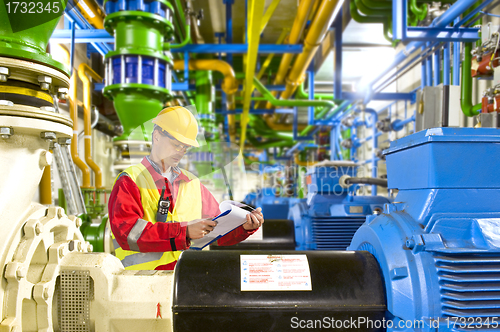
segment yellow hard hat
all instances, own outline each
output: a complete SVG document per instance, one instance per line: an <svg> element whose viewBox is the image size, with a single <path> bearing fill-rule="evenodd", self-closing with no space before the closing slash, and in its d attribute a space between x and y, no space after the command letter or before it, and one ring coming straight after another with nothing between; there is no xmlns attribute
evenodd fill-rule
<svg viewBox="0 0 500 332"><path fill-rule="evenodd" d="M176 139L182 143L192 146L199 147L199 145L196 139L198 132L198 125L196 120L192 113L187 109L181 106L174 106L172 107L168 107L162 110L152 122L157 125Z"/></svg>

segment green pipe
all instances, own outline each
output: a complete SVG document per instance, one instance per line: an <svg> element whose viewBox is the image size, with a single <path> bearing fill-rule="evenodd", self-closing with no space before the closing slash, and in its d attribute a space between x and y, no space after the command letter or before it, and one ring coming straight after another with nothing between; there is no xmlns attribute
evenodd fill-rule
<svg viewBox="0 0 500 332"><path fill-rule="evenodd" d="M108 219L107 215L103 217L101 224L93 224L90 219L82 223L80 229L85 240L92 244L94 252L104 252L105 232L106 226Z"/></svg>
<svg viewBox="0 0 500 332"><path fill-rule="evenodd" d="M391 2L387 1L382 1L366 0L362 0L363 4L368 7L373 8L390 9L388 8L392 9L392 0Z"/></svg>
<svg viewBox="0 0 500 332"><path fill-rule="evenodd" d="M478 2L477 2L473 5L466 11L465 10L464 16L465 16L471 12L479 6L482 2L482 1ZM475 21L480 14L478 12L477 14L473 16L470 20L463 24L463 26L469 26L472 22L476 22ZM477 24L482 25L482 17ZM479 40L479 45L481 45L481 40Z"/></svg>
<svg viewBox="0 0 500 332"><path fill-rule="evenodd" d="M360 0L354 0L354 2L356 6L360 12L367 16L380 16L384 21L388 16L392 17L392 8L388 9L376 9L368 7Z"/></svg>
<svg viewBox="0 0 500 332"><path fill-rule="evenodd" d="M274 106L297 107L310 107L308 106L317 107L325 107L326 111L325 114L331 109L337 106L333 102L324 100L284 100L276 99L269 90L267 90L263 84L254 76L254 85L257 90Z"/></svg>
<svg viewBox="0 0 500 332"><path fill-rule="evenodd" d="M55 9L53 14L49 8L48 13L42 12L34 13L39 7L29 9L31 4L39 4L42 2L22 2L20 7L15 6L16 2L3 1L0 11L0 56L4 57L25 59L29 61L46 64L57 69L69 77L69 72L67 67L63 64L53 59L46 51L49 40L60 19L60 14L55 13L56 7L60 13L64 12L67 2L63 0L53 0L48 5ZM7 6L10 2L11 13L8 15ZM21 12L27 7L28 11ZM24 9L20 9L24 3Z"/></svg>
<svg viewBox="0 0 500 332"><path fill-rule="evenodd" d="M255 128L250 129L255 132L256 136L267 138L271 138L270 139L274 138L282 140L293 140L293 133L289 132L278 131L264 130L259 130Z"/></svg>
<svg viewBox="0 0 500 332"><path fill-rule="evenodd" d="M472 57L471 53L473 45L473 43L465 43L464 53L464 60L462 63L462 71L461 94L461 105L462 111L466 116L470 117L478 115L480 110L482 106L481 103L472 106L472 86L471 65Z"/></svg>
<svg viewBox="0 0 500 332"><path fill-rule="evenodd" d="M268 138L279 138L289 140L293 139L293 133L284 131L278 131L272 130L262 118L258 116L254 115L249 115L249 121L250 129L256 133L260 136Z"/></svg>
<svg viewBox="0 0 500 332"><path fill-rule="evenodd" d="M206 133L209 133L208 137L212 140L216 139L217 133L214 113L214 89L212 89L213 84L212 71L195 71L196 85L196 108L201 126L204 128Z"/></svg>
<svg viewBox="0 0 500 332"><path fill-rule="evenodd" d="M186 34L183 41L181 43L177 44L164 43L163 48L164 50L168 50L176 48L180 48L185 46L191 41L190 30L190 25L186 24L186 26L185 24Z"/></svg>
<svg viewBox="0 0 500 332"><path fill-rule="evenodd" d="M254 147L264 149L274 147L288 147L292 146L296 143L292 141L282 141L262 142L258 142L255 138L250 135L247 138L248 140Z"/></svg>
<svg viewBox="0 0 500 332"><path fill-rule="evenodd" d="M250 159L246 157L244 157L244 163L247 165L251 165L253 163L257 163L261 164L272 165L276 164L275 162L265 161L261 161L259 160L255 161Z"/></svg>
<svg viewBox="0 0 500 332"><path fill-rule="evenodd" d="M187 22L184 14L184 10L180 0L175 0L176 12L176 14L178 14L181 21L180 27L182 28L186 26ZM181 32L180 35L180 39L182 39L182 35L185 34L185 30L177 30Z"/></svg>
<svg viewBox="0 0 500 332"><path fill-rule="evenodd" d="M338 104L342 102L342 100L336 99L334 99L334 95L333 94L321 93L315 93L314 95L314 99L327 100L331 100ZM296 92L296 98L301 99L308 99L309 97L308 93L304 91L304 83L301 83L298 88Z"/></svg>
<svg viewBox="0 0 500 332"><path fill-rule="evenodd" d="M421 7L418 6L417 1L418 0L410 0L409 9L417 16L420 21L424 19L427 15L428 8L425 4Z"/></svg>
<svg viewBox="0 0 500 332"><path fill-rule="evenodd" d="M306 107L311 106L316 107L321 106L325 108L319 112L315 119L320 119L330 112L330 110L336 106L333 102L324 100L279 100L274 97L257 78L254 78L254 85L259 92L274 106L301 107ZM308 125L301 133L301 135L307 135L314 127L314 125ZM341 107L337 107L331 114L332 115L339 111Z"/></svg>
<svg viewBox="0 0 500 332"><path fill-rule="evenodd" d="M382 23L384 26L384 36L388 41L392 43L392 39L389 35L389 21L393 20L391 16L385 19L379 18L372 16L364 16L359 13L355 3L352 0L350 3L350 12L352 19L359 23Z"/></svg>

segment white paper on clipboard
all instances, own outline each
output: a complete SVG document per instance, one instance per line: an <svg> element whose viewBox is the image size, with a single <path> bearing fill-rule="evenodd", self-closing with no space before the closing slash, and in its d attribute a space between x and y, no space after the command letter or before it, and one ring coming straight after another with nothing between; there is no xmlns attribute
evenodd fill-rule
<svg viewBox="0 0 500 332"><path fill-rule="evenodd" d="M227 200L220 203L219 206L221 214L211 220L217 221L217 224L212 231L200 239L192 240L191 243L190 249L200 250L208 245L246 222L246 215L251 213L254 209L247 205L236 201Z"/></svg>

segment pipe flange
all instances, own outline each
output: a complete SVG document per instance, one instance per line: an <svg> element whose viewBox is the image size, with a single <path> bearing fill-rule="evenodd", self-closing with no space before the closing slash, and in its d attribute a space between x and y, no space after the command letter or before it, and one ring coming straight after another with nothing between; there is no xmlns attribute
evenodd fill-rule
<svg viewBox="0 0 500 332"><path fill-rule="evenodd" d="M15 58L0 57L0 67L9 69L9 73L8 80L16 80L26 82L40 86L43 90L47 90L50 94L54 95L58 93L59 88L69 88L69 76L62 72L46 65Z"/></svg>
<svg viewBox="0 0 500 332"><path fill-rule="evenodd" d="M66 126L73 127L73 121L69 118L61 114L53 112L52 109L40 108L15 104L11 105L0 105L0 116L5 115L5 116L14 117L27 118L51 121L57 123L62 124Z"/></svg>
<svg viewBox="0 0 500 332"><path fill-rule="evenodd" d="M0 329L10 331L16 328L20 331L27 330L56 330L53 319L56 315L52 304L55 296L56 284L59 273L61 259L68 253L78 247L80 252L87 252L89 247L75 223L75 217L68 217L60 207L45 207L37 204L33 209L26 221L22 221L16 228L18 236L13 238L4 274L6 280L5 291L3 298L3 305L6 309L3 313L4 318L0 325ZM33 310L37 313L37 320L31 317Z"/></svg>

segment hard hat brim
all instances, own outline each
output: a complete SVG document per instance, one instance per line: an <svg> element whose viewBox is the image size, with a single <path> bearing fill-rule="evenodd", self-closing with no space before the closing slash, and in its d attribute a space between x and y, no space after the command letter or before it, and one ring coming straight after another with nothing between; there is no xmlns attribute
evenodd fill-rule
<svg viewBox="0 0 500 332"><path fill-rule="evenodd" d="M189 145L195 147L199 147L199 143L195 140L190 139L183 136L178 133L172 132L168 132L170 135L180 142L184 144Z"/></svg>

